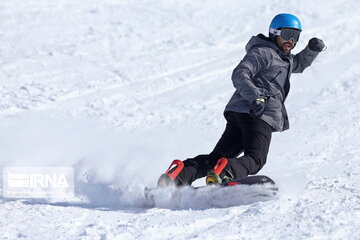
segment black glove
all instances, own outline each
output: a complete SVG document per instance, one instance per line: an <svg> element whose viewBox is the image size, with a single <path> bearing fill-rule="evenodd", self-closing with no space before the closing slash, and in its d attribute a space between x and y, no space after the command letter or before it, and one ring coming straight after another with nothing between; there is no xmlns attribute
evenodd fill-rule
<svg viewBox="0 0 360 240"><path fill-rule="evenodd" d="M265 111L266 102L265 98L261 97L257 99L251 104L250 115L255 118L261 118L261 117Z"/></svg>
<svg viewBox="0 0 360 240"><path fill-rule="evenodd" d="M313 37L315 38L310 39L308 45L310 50L314 51L319 52L323 51L326 47L323 41L320 39Z"/></svg>

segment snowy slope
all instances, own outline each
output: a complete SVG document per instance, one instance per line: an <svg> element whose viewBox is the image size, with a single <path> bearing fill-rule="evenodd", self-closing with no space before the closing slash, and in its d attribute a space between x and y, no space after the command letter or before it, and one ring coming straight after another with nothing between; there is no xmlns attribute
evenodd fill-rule
<svg viewBox="0 0 360 240"><path fill-rule="evenodd" d="M360 34L358 29L360 5L356 0L324 1L259 1L213 0L184 1L124 0L84 1L57 0L2 0L0 7L0 168L8 166L73 166L76 174L76 198L66 202L54 202L50 200L15 200L0 198L0 239L360 239L360 163L360 114L358 104L360 100ZM292 76L292 87L287 103L291 126L289 131L274 134L267 164L260 173L271 176L279 185L280 191L278 198L268 201L248 201L234 207L234 199L225 201L209 194L196 198L188 191L175 202L166 197L153 208L148 208L142 192L145 186L155 186L158 177L175 158L183 159L211 151L225 127L222 111L234 90L230 78L232 70L244 56L244 47L251 36L261 32L266 33L272 17L279 12L291 12L301 19L304 30L294 54L304 48L311 37L316 36L323 39L328 47L304 73ZM203 179L195 183L203 185Z"/></svg>

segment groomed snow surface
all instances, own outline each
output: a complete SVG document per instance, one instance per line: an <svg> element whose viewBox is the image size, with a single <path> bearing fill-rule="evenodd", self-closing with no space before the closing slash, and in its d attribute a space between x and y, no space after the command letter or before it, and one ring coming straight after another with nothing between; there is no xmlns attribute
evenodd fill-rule
<svg viewBox="0 0 360 240"><path fill-rule="evenodd" d="M60 202L49 199L0 199L0 239L189 239L360 239L360 80L360 43L359 18L360 6L358 0L320 1L274 1L200 0L196 1L114 0L56 0L2 0L0 4L0 168L12 166L70 166L75 168L75 198ZM183 159L210 152L223 132L226 123L221 113L234 90L230 79L232 71L245 54L244 46L253 34L267 33L269 23L275 14L284 12L293 13L301 19L304 30L293 54L304 48L311 37L320 37L328 47L303 74L293 74L292 87L287 103L291 126L289 131L274 134L267 163L259 174L268 175L276 181L280 189L278 197L270 199L249 199L249 189L234 187L234 191L206 192L195 194L191 188L172 194L171 190L160 193L154 207L150 206L144 196L144 187L155 187L158 176L165 171L173 159ZM194 185L205 184L203 178Z"/></svg>

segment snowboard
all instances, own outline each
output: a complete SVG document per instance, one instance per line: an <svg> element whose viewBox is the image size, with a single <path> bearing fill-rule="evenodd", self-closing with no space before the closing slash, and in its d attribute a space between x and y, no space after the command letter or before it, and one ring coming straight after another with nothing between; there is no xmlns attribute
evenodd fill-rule
<svg viewBox="0 0 360 240"><path fill-rule="evenodd" d="M149 205L150 206L156 206L157 200L167 198L168 202L174 201L172 202L181 201L184 205L184 199L189 202L190 207L191 206L191 202L204 200L207 203L214 198L216 198L216 203L208 207L217 207L222 200L230 206L240 205L258 201L264 201L274 199L277 194L279 189L275 183L270 177L263 175L254 175L220 184L200 186L196 187L192 186L172 187L145 188L145 198ZM220 207L224 207L224 203L220 206ZM171 203L167 204L171 206Z"/></svg>

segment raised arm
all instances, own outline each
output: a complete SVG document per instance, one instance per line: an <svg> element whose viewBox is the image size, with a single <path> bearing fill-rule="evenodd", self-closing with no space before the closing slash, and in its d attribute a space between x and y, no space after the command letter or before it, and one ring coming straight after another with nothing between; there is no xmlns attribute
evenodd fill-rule
<svg viewBox="0 0 360 240"><path fill-rule="evenodd" d="M302 73L306 68L310 66L319 53L320 52L324 50L325 46L325 45L322 40L321 40L317 38L312 38L309 42L309 43L305 48L304 50L294 56L293 67L292 72L295 73Z"/></svg>

